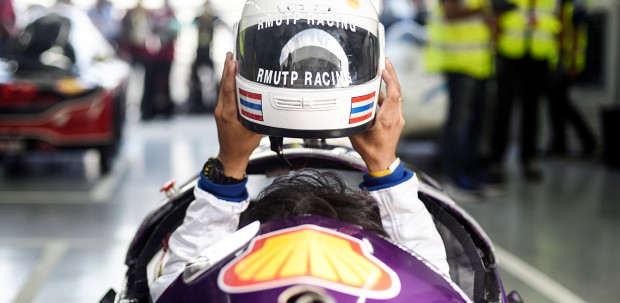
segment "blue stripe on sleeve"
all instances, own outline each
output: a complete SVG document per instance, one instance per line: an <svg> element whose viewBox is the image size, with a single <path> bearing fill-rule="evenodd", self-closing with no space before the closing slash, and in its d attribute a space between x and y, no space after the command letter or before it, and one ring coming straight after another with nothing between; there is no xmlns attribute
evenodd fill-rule
<svg viewBox="0 0 620 303"><path fill-rule="evenodd" d="M246 187L247 181L247 177L241 182L237 184L233 184L227 185L216 184L210 181L201 172L198 184L199 188L210 193L219 199L228 201L233 202L241 202L245 200L249 197Z"/></svg>
<svg viewBox="0 0 620 303"><path fill-rule="evenodd" d="M404 182L414 177L414 173L407 169L406 170L401 162L396 169L390 174L386 176L380 177L373 177L367 174L365 174L363 178L364 180L360 185L361 188L365 188L370 191L374 191L395 186Z"/></svg>

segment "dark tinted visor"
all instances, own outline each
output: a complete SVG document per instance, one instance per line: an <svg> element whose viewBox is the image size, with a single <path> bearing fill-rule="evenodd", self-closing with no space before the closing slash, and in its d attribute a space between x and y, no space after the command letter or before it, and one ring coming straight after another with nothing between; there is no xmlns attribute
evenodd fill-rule
<svg viewBox="0 0 620 303"><path fill-rule="evenodd" d="M241 20L236 44L239 75L251 81L276 87L316 89L336 87L347 87L366 83L378 77L380 50L378 35L378 22L370 19L352 16L342 16L323 14L310 14L302 16L289 14L273 14L269 15L245 17Z"/></svg>

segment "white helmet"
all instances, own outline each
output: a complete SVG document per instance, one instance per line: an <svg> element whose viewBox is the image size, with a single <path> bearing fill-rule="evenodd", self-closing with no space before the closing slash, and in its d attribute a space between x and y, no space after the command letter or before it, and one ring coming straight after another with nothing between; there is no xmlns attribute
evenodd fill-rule
<svg viewBox="0 0 620 303"><path fill-rule="evenodd" d="M298 138L329 138L350 136L364 131L375 115L381 82L381 72L384 67L384 29L378 18L378 14L370 0L248 0L245 5L241 18L236 25L236 39L235 56L238 63L238 72L236 76L237 98L241 120L244 126L256 132L272 136Z"/></svg>

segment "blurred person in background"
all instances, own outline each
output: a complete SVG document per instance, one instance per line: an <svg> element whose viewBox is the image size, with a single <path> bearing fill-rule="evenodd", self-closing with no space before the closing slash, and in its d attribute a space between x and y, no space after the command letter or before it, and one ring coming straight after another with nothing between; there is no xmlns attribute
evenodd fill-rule
<svg viewBox="0 0 620 303"><path fill-rule="evenodd" d="M138 64L144 67L143 91L141 101L141 121L147 121L153 119L158 113L169 119L173 113L174 107L170 90L170 73L174 57L176 40L179 29L179 24L170 5L168 0L166 0L163 7L155 10L146 10L141 3L127 13L123 19L123 25L121 43L121 51L134 65Z"/></svg>
<svg viewBox="0 0 620 303"><path fill-rule="evenodd" d="M132 63L132 65L143 65L149 52L147 49L148 41L152 41L151 35L148 12L141 2L138 2L137 5L126 13L121 21L121 33L119 45L123 58Z"/></svg>
<svg viewBox="0 0 620 303"><path fill-rule="evenodd" d="M12 36L15 29L16 22L16 18L14 10L12 3L12 0L0 0L0 57L4 53L4 49L6 45Z"/></svg>
<svg viewBox="0 0 620 303"><path fill-rule="evenodd" d="M203 7L203 12L193 20L193 24L197 29L197 45L195 59L191 68L190 81L189 90L190 88L189 101L189 113L203 113L211 111L215 108L216 100L204 100L203 89L203 83L202 79L206 73L205 68L208 69L208 73L211 77L213 82L218 82L214 77L214 67L211 55L211 46L214 33L214 29L218 22L221 22L216 14L215 15L210 5L210 1L208 0ZM216 91L219 90L216 86Z"/></svg>
<svg viewBox="0 0 620 303"><path fill-rule="evenodd" d="M561 5L558 16L562 25L562 29L559 36L559 45L557 61L553 63L553 70L549 92L549 113L551 125L550 142L547 152L547 156L566 156L571 153L567 145L567 126L573 126L580 144L580 151L582 156L593 156L597 146L595 136L579 111L572 103L569 96L571 84L583 70L585 66L585 55L587 40L587 9L585 0L561 0Z"/></svg>
<svg viewBox="0 0 620 303"><path fill-rule="evenodd" d="M490 140L490 168L496 179L504 180L503 163L509 141L512 112L516 98L520 98L520 163L522 174L527 181L539 181L544 176L537 162L538 116L539 100L546 84L549 80L549 63L557 54L557 45L556 36L559 32L560 26L556 16L557 4L555 0L508 0L518 8L501 14L497 18L498 34L496 46L497 58L497 94Z"/></svg>
<svg viewBox="0 0 620 303"><path fill-rule="evenodd" d="M428 21L429 16L429 12L425 0L411 0L415 8L415 13L413 19L415 22L421 25L426 25Z"/></svg>
<svg viewBox="0 0 620 303"><path fill-rule="evenodd" d="M104 36L114 47L118 47L121 34L121 26L122 12L113 6L115 5L108 0L97 0L96 6L86 11L97 28L101 31Z"/></svg>
<svg viewBox="0 0 620 303"><path fill-rule="evenodd" d="M447 80L449 99L448 115L441 135L441 149L444 169L452 189L452 194L458 194L460 199L478 200L482 187L480 175L481 159L481 141L486 103L486 89L487 81L492 72L492 34L493 19L488 0L433 0L427 25L428 29L428 43L425 50L425 68L431 72L442 72Z"/></svg>
<svg viewBox="0 0 620 303"><path fill-rule="evenodd" d="M426 3L426 0L384 0L380 16L381 23L383 24L386 31L394 24L404 20L411 19L419 25L425 25L429 14Z"/></svg>

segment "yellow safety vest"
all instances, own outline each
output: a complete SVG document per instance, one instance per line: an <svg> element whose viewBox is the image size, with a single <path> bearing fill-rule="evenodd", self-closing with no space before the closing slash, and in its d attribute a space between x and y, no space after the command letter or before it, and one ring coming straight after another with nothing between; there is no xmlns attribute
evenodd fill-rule
<svg viewBox="0 0 620 303"><path fill-rule="evenodd" d="M562 49L558 50L562 53L563 62L562 63L564 67L570 67L573 54L573 49L575 42L573 39L574 31L578 30L577 44L578 43L575 61L575 65L577 69L577 72L581 72L585 67L586 62L585 58L585 54L587 46L587 24L582 24L579 28L575 28L572 21L574 12L574 6L572 1L566 1L563 5L560 17L564 26L561 30L563 34L564 38ZM559 60L552 60L552 67L557 66Z"/></svg>
<svg viewBox="0 0 620 303"><path fill-rule="evenodd" d="M503 56L513 59L523 58L527 53L533 58L539 60L555 60L558 54L557 35L560 31L561 24L556 15L557 11L557 7L556 0L508 0L517 6L517 8L500 15L498 19L498 25L499 29L497 45L497 52ZM528 25L531 16L535 21L533 26Z"/></svg>
<svg viewBox="0 0 620 303"><path fill-rule="evenodd" d="M430 72L450 72L463 73L479 79L488 78L492 72L492 52L490 43L491 37L490 29L481 16L473 16L459 20L449 21L445 19L439 0L435 0L435 4L431 11L431 17L427 26L428 42L424 51L424 61L426 70ZM465 0L465 6L472 9L483 8L483 0Z"/></svg>

